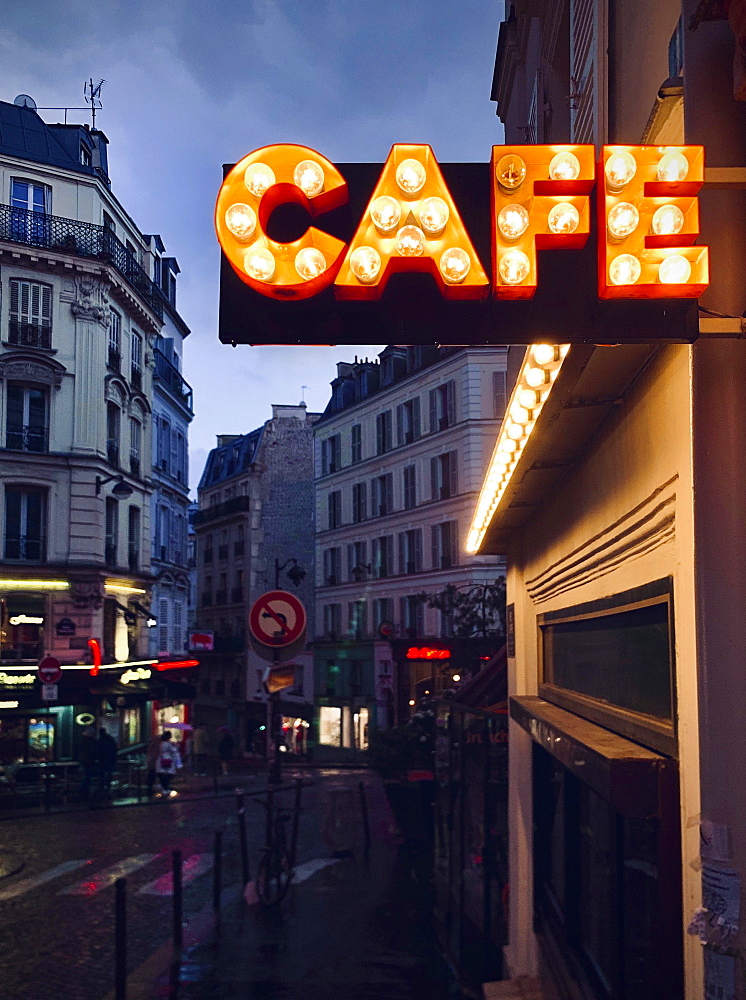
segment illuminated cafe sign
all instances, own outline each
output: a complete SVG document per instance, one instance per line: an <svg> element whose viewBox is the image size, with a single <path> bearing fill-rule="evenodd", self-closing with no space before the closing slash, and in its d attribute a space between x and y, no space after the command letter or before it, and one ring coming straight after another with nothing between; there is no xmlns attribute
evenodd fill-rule
<svg viewBox="0 0 746 1000"><path fill-rule="evenodd" d="M131 668L123 672L119 679L122 684L127 684L134 681L149 680L152 676L152 672L149 668L138 667L136 668Z"/></svg>
<svg viewBox="0 0 746 1000"><path fill-rule="evenodd" d="M5 689L24 689L29 690L33 689L37 676L35 673L9 673L5 671L0 671L0 688Z"/></svg>
<svg viewBox="0 0 746 1000"><path fill-rule="evenodd" d="M493 146L490 164L439 164L430 146L396 144L384 164L334 164L309 147L279 144L254 151L226 171L214 214L222 255L219 339L228 343L354 343L367 342L450 343L607 342L693 339L698 335L696 300L709 283L708 247L693 245L699 231L697 194L704 182L704 152L701 146L605 146L598 161L591 145Z"/></svg>

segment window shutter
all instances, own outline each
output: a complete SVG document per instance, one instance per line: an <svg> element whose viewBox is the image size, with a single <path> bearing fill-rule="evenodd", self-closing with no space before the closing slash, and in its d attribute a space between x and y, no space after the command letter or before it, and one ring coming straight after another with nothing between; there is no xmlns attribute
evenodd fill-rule
<svg viewBox="0 0 746 1000"><path fill-rule="evenodd" d="M447 415L448 427L452 426L456 423L455 410L455 382L452 380L446 383L446 393Z"/></svg>
<svg viewBox="0 0 746 1000"><path fill-rule="evenodd" d="M420 414L420 400L417 396L412 402L412 422L413 436L415 440L419 439L421 433Z"/></svg>
<svg viewBox="0 0 746 1000"><path fill-rule="evenodd" d="M457 531L458 523L455 521L451 521L449 525L448 539L450 548L451 566L456 566L458 563L458 546Z"/></svg>
<svg viewBox="0 0 746 1000"><path fill-rule="evenodd" d="M435 500L439 499L438 480L438 467L439 457L432 457L430 461L431 467L431 499Z"/></svg>
<svg viewBox="0 0 746 1000"><path fill-rule="evenodd" d="M400 574L406 574L406 558L407 554L406 549L406 537L405 533L399 533L398 538L399 560L399 570Z"/></svg>
<svg viewBox="0 0 746 1000"><path fill-rule="evenodd" d="M413 532L414 544L414 551L413 556L415 571L419 572L422 568L422 529L417 529Z"/></svg>
<svg viewBox="0 0 746 1000"><path fill-rule="evenodd" d="M178 434L175 430L170 436L170 463L169 470L171 475L175 478L177 478L179 466L178 459L178 444L177 442Z"/></svg>
<svg viewBox="0 0 746 1000"><path fill-rule="evenodd" d="M606 141L607 87L606 70L607 22L607 0L571 0L570 9L571 138L573 143L595 143L597 147Z"/></svg>
<svg viewBox="0 0 746 1000"><path fill-rule="evenodd" d="M163 598L159 599L158 631L159 653L168 653L169 619L169 605L167 599Z"/></svg>
<svg viewBox="0 0 746 1000"><path fill-rule="evenodd" d="M403 596L399 598L399 602L400 624L402 628L407 628L407 598Z"/></svg>
<svg viewBox="0 0 746 1000"><path fill-rule="evenodd" d="M402 403L396 406L396 430L397 444L401 446L404 442L404 407Z"/></svg>
<svg viewBox="0 0 746 1000"><path fill-rule="evenodd" d="M384 478L386 512L389 514L393 512L393 474L387 474Z"/></svg>
<svg viewBox="0 0 746 1000"><path fill-rule="evenodd" d="M182 651L184 643L184 638L182 618L182 603L176 600L173 604L173 620L172 635L171 652Z"/></svg>
<svg viewBox="0 0 746 1000"><path fill-rule="evenodd" d="M453 451L449 453L449 476L450 496L453 497L457 495L458 491L458 477L457 456L457 452Z"/></svg>
<svg viewBox="0 0 746 1000"><path fill-rule="evenodd" d="M507 376L505 371L493 371L493 417L501 420L504 416L507 400Z"/></svg>
<svg viewBox="0 0 746 1000"><path fill-rule="evenodd" d="M437 390L433 389L429 391L429 430L431 434L438 430L437 409Z"/></svg>
<svg viewBox="0 0 746 1000"><path fill-rule="evenodd" d="M431 563L433 569L440 569L440 564L439 529L439 525L431 525Z"/></svg>
<svg viewBox="0 0 746 1000"><path fill-rule="evenodd" d="M382 454L384 449L383 440L384 442L382 415L379 414L376 418L376 454Z"/></svg>
<svg viewBox="0 0 746 1000"><path fill-rule="evenodd" d="M10 306L11 318L17 317L19 313L19 289L20 283L13 279L10 284Z"/></svg>
<svg viewBox="0 0 746 1000"><path fill-rule="evenodd" d="M355 548L354 544L347 544L347 577L351 582L353 579L353 570L356 564L355 559Z"/></svg>

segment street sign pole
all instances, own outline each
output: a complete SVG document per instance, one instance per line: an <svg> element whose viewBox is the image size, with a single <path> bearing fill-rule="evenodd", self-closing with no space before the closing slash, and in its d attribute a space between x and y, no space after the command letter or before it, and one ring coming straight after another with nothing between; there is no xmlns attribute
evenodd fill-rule
<svg viewBox="0 0 746 1000"><path fill-rule="evenodd" d="M279 714L279 691L275 691L270 694L270 708L272 724L274 755L271 768L270 779L273 784L278 785L281 783L281 769L282 771L280 744L281 740L282 730ZM279 650L274 650L273 663L276 666L279 661Z"/></svg>

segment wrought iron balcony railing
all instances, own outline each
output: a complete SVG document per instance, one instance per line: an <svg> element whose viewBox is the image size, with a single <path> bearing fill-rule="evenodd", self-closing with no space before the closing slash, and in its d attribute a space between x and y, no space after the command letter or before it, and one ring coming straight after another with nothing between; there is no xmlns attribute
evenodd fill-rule
<svg viewBox="0 0 746 1000"><path fill-rule="evenodd" d="M25 425L8 424L6 430L6 448L10 450L16 450L28 452L42 453L48 451L48 437L46 428L35 428Z"/></svg>
<svg viewBox="0 0 746 1000"><path fill-rule="evenodd" d="M7 534L5 541L5 559L39 563L45 561L45 547L43 539L20 535Z"/></svg>
<svg viewBox="0 0 746 1000"><path fill-rule="evenodd" d="M21 322L11 319L9 323L8 334L8 340L10 344L19 346L50 350L52 346L51 339L51 326Z"/></svg>
<svg viewBox="0 0 746 1000"><path fill-rule="evenodd" d="M105 545L105 565L113 569L117 564L117 545L108 541Z"/></svg>
<svg viewBox="0 0 746 1000"><path fill-rule="evenodd" d="M113 348L109 346L108 357L108 366L117 372L121 372L121 354Z"/></svg>
<svg viewBox="0 0 746 1000"><path fill-rule="evenodd" d="M108 228L79 221L16 208L0 203L0 240L49 249L77 256L102 260L116 268L120 273L159 318L163 318L163 294L121 241Z"/></svg>
<svg viewBox="0 0 746 1000"><path fill-rule="evenodd" d="M133 388L138 390L142 390L142 373L141 369L136 367L132 366L131 370L131 374L130 381Z"/></svg>
<svg viewBox="0 0 746 1000"><path fill-rule="evenodd" d="M155 379L166 385L176 398L191 414L192 410L192 390L179 371L159 350L155 349L154 353L155 359Z"/></svg>

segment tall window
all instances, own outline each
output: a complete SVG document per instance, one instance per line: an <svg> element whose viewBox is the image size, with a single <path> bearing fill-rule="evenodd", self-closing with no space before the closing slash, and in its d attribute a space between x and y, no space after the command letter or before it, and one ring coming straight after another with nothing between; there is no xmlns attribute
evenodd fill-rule
<svg viewBox="0 0 746 1000"><path fill-rule="evenodd" d="M337 547L333 547L323 551L323 585L333 586L341 582L341 548Z"/></svg>
<svg viewBox="0 0 746 1000"><path fill-rule="evenodd" d="M393 619L393 603L391 598L376 598L373 603L373 625L374 629L378 629L383 622L391 622Z"/></svg>
<svg viewBox="0 0 746 1000"><path fill-rule="evenodd" d="M335 434L326 439L321 442L322 466L322 475L329 474L338 471L341 465L340 460L341 442L341 438L339 434Z"/></svg>
<svg viewBox="0 0 746 1000"><path fill-rule="evenodd" d="M335 639L340 635L341 619L341 605L337 603L323 606L323 627L324 633L327 638Z"/></svg>
<svg viewBox="0 0 746 1000"><path fill-rule="evenodd" d="M367 515L367 494L366 483L354 483L352 490L352 518L353 522L357 523L365 520Z"/></svg>
<svg viewBox="0 0 746 1000"><path fill-rule="evenodd" d="M11 178L11 213L10 226L12 239L39 245L47 245L49 241L49 220L45 217L51 211L51 188L37 183L16 178Z"/></svg>
<svg viewBox="0 0 746 1000"><path fill-rule="evenodd" d="M399 446L411 443L420 437L420 401L418 396L397 406L396 412L397 424L397 442Z"/></svg>
<svg viewBox="0 0 746 1000"><path fill-rule="evenodd" d="M105 553L105 562L108 567L115 567L118 562L118 545L119 523L118 519L119 509L118 501L112 497L107 497L106 502Z"/></svg>
<svg viewBox="0 0 746 1000"><path fill-rule="evenodd" d="M108 402L107 407L107 456L109 463L115 466L119 467L120 445L120 428L121 412L118 406L113 402Z"/></svg>
<svg viewBox="0 0 746 1000"><path fill-rule="evenodd" d="M457 564L457 521L449 521L431 526L432 566L435 569L449 569Z"/></svg>
<svg viewBox="0 0 746 1000"><path fill-rule="evenodd" d="M411 529L398 535L400 574L412 574L422 571L422 529Z"/></svg>
<svg viewBox="0 0 746 1000"><path fill-rule="evenodd" d="M5 487L5 559L32 562L44 562L46 557L45 542L46 491L39 489L20 487Z"/></svg>
<svg viewBox="0 0 746 1000"><path fill-rule="evenodd" d="M132 416L129 421L130 431L130 470L132 474L139 477L141 474L141 449L142 427L139 421Z"/></svg>
<svg viewBox="0 0 746 1000"><path fill-rule="evenodd" d="M171 512L169 507L165 505L158 505L158 512L157 537L156 558L165 562L168 558L168 552L171 523Z"/></svg>
<svg viewBox="0 0 746 1000"><path fill-rule="evenodd" d="M385 578L390 576L394 573L393 556L393 536L383 536L372 540L371 560L372 571L374 578Z"/></svg>
<svg viewBox="0 0 746 1000"><path fill-rule="evenodd" d="M367 557L367 543L364 541L357 541L347 545L348 577L349 581L359 582L364 579L368 572Z"/></svg>
<svg viewBox="0 0 746 1000"><path fill-rule="evenodd" d="M376 416L376 454L383 454L391 450L392 444L392 428L391 411L388 410L381 413Z"/></svg>
<svg viewBox="0 0 746 1000"><path fill-rule="evenodd" d="M108 338L108 366L117 371L121 371L121 315L114 309L110 307L110 318Z"/></svg>
<svg viewBox="0 0 746 1000"><path fill-rule="evenodd" d="M136 506L130 506L128 520L128 565L130 572L137 572L139 568L140 548L140 509Z"/></svg>
<svg viewBox="0 0 746 1000"><path fill-rule="evenodd" d="M43 389L10 384L7 390L8 397L6 429L6 448L31 452L45 452L48 448L47 432L48 424L48 392Z"/></svg>
<svg viewBox="0 0 746 1000"><path fill-rule="evenodd" d="M356 600L348 604L349 628L349 636L356 638L361 638L366 634L367 626L366 602L363 600Z"/></svg>
<svg viewBox="0 0 746 1000"><path fill-rule="evenodd" d="M43 214L50 212L51 189L44 185L24 180L13 178L11 182L11 206L16 209Z"/></svg>
<svg viewBox="0 0 746 1000"><path fill-rule="evenodd" d="M372 516L385 516L393 512L393 475L389 473L375 478L371 482L371 512Z"/></svg>
<svg viewBox="0 0 746 1000"><path fill-rule="evenodd" d="M341 492L337 490L328 494L328 528L334 528L339 527L341 523Z"/></svg>
<svg viewBox="0 0 746 1000"><path fill-rule="evenodd" d="M133 330L131 336L131 381L134 388L138 389L142 389L142 368L143 346L142 336Z"/></svg>
<svg viewBox="0 0 746 1000"><path fill-rule="evenodd" d="M424 607L420 598L415 595L400 597L400 614L402 627L408 636L412 638L423 635L424 629Z"/></svg>
<svg viewBox="0 0 746 1000"><path fill-rule="evenodd" d="M185 483L187 476L187 457L186 440L184 434L180 431L176 430L174 433L175 449L176 453L175 467L171 472L179 482Z"/></svg>
<svg viewBox="0 0 746 1000"><path fill-rule="evenodd" d="M403 493L404 509L413 509L416 505L416 465L411 465L404 468L403 473Z"/></svg>
<svg viewBox="0 0 746 1000"><path fill-rule="evenodd" d="M441 500L455 496L458 492L458 481L457 454L454 450L435 457L431 458L431 491L433 500Z"/></svg>
<svg viewBox="0 0 746 1000"><path fill-rule="evenodd" d="M351 427L351 461L353 464L362 461L362 429L361 424L356 424Z"/></svg>
<svg viewBox="0 0 746 1000"><path fill-rule="evenodd" d="M185 645L185 631L183 623L183 603L178 600L174 600L172 607L172 629L171 652L179 652L183 650Z"/></svg>
<svg viewBox="0 0 746 1000"><path fill-rule="evenodd" d="M444 430L455 424L455 380L450 380L429 392L430 426L431 433Z"/></svg>
<svg viewBox="0 0 746 1000"><path fill-rule="evenodd" d="M161 469L165 471L169 471L169 464L171 448L171 428L170 421L165 418L161 418L158 422L158 463Z"/></svg>
<svg viewBox="0 0 746 1000"><path fill-rule="evenodd" d="M51 286L35 282L18 279L10 279L10 307L8 340L11 344L46 349L51 349L52 320L52 291Z"/></svg>

